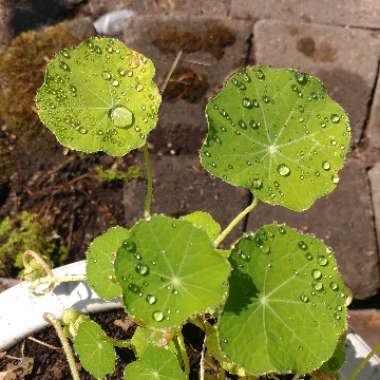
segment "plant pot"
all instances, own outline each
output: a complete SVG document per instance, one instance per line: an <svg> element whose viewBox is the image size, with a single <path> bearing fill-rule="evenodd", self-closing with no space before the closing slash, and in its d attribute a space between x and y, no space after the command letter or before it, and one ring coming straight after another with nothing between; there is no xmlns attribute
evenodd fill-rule
<svg viewBox="0 0 380 380"><path fill-rule="evenodd" d="M0 351L6 350L27 336L31 335L42 328L48 325L43 318L44 312L49 312L60 318L64 309L74 307L84 314L116 309L122 307L121 302L109 302L103 300L83 282L77 282L65 283L58 286L51 292L43 296L35 296L30 291L28 283L23 282L0 293ZM346 353L346 360L341 372L342 380L347 380L357 365L371 350L359 335L351 331L348 335L345 347ZM356 380L378 380L380 376L380 359L374 355L369 363L361 372ZM58 276L81 274L85 274L86 262L81 261L54 269L54 273Z"/></svg>

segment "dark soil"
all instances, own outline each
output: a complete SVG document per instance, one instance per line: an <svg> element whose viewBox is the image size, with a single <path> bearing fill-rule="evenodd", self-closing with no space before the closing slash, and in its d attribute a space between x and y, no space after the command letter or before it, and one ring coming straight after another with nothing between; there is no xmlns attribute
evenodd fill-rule
<svg viewBox="0 0 380 380"><path fill-rule="evenodd" d="M30 357L34 358L34 364L32 373L24 378L26 380L67 380L71 379L70 370L62 350L49 348L28 339L25 339L7 351L7 354L16 357ZM190 360L191 370L189 380L198 380L199 364L204 337L203 332L195 326L191 324L186 324L183 329L187 351ZM108 335L117 339L130 339L135 331L136 325L131 325L127 332L122 329L116 321L125 321L127 317L123 310L107 312L92 315L92 319L101 325ZM128 349L116 348L118 358L116 370L114 374L106 377L109 380L118 380L123 379L123 369L130 363L135 360L134 352ZM34 338L59 348L60 343L53 328L47 328L33 335ZM0 371L4 370L10 363L17 364L18 360L4 359L0 361ZM95 379L81 368L80 373L81 380L92 380ZM282 376L280 380L289 380L293 376ZM228 379L233 380L238 379L236 376L229 375ZM266 376L259 379L265 380ZM78 368L80 368L79 359L78 362Z"/></svg>

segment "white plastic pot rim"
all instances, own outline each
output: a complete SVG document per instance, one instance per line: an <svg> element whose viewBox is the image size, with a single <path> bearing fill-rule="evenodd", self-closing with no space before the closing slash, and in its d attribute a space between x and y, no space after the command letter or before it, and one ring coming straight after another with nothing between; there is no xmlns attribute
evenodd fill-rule
<svg viewBox="0 0 380 380"><path fill-rule="evenodd" d="M122 308L121 302L107 302L102 299L83 282L72 282L59 285L51 292L42 296L36 296L31 293L28 282L23 282L0 293L0 351L6 350L24 338L47 326L47 322L42 318L45 312L51 313L60 320L64 309L72 307L85 314ZM347 380L360 361L371 351L369 347L355 332L350 332L347 337L346 346L346 360L341 372L342 380ZM360 374L357 380L380 380L380 359L374 356ZM55 275L59 276L68 275L83 275L86 271L86 261L80 261L53 270Z"/></svg>

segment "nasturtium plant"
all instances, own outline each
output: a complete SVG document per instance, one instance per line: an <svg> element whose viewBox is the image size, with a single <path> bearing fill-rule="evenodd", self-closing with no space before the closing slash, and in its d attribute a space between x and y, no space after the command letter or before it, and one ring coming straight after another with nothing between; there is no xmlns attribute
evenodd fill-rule
<svg viewBox="0 0 380 380"><path fill-rule="evenodd" d="M206 113L210 130L200 152L202 165L211 173L231 184L247 188L261 201L275 205L281 205L295 211L302 211L309 208L317 199L330 193L339 181L338 172L343 166L345 156L349 148L350 128L348 117L341 107L328 96L325 88L319 80L311 75L293 70L257 66L244 68L231 76L223 89L208 103Z"/></svg>
<svg viewBox="0 0 380 380"><path fill-rule="evenodd" d="M123 290L123 296L124 304L130 315L141 321L147 326L158 328L170 327L180 325L193 315L209 310L213 310L224 302L227 291L226 285L230 269L227 259L216 252L206 232L185 220L181 220L159 215L155 215L151 219L138 221L130 230L130 237L123 242L117 253L116 264L116 275Z"/></svg>
<svg viewBox="0 0 380 380"><path fill-rule="evenodd" d="M113 344L107 340L107 336L100 326L96 323L92 321L83 321L79 326L77 334L74 341L74 348L80 359L81 363L85 369L98 379L103 379L106 375L111 373L114 371L116 362L116 353Z"/></svg>
<svg viewBox="0 0 380 380"><path fill-rule="evenodd" d="M124 379L128 380L132 379L137 380L150 380L154 379L161 380L186 380L186 377L179 364L174 354L164 348L154 347L156 346L150 346L145 351L141 359L140 359L126 367L124 374Z"/></svg>
<svg viewBox="0 0 380 380"><path fill-rule="evenodd" d="M242 69L230 77L225 86L207 105L208 134L200 150L201 161L206 170L230 184L247 188L253 193L252 203L239 213L223 230L213 216L201 210L176 218L163 215L151 215L153 180L146 134L156 126L161 97L153 80L155 70L151 61L112 38L93 38L81 44L78 48L61 51L48 65L44 83L36 96L40 119L52 130L63 145L86 152L103 151L111 155L122 155L143 145L147 188L142 219L127 228L121 226L113 227L94 239L87 252L86 282L105 300L121 299L134 329L132 339L120 340L108 336L97 323L71 309L63 316L64 330L52 322L61 337L70 336L83 367L99 380L115 371L116 347L133 349L137 360L125 367L125 379L186 380L200 367L199 378L204 380L235 378L251 380L261 375L283 380L282 375L310 376L314 379L336 374L344 360L344 343L347 330L347 290L339 274L332 250L314 236L300 233L284 224L265 225L253 233L246 233L230 246L219 247L232 230L261 202L283 206L295 211L306 210L319 198L332 192L339 181L338 172L342 168L350 142L350 126L344 110L328 96L322 83L311 75L293 70L255 66ZM202 350L190 360L186 323L204 331ZM47 278L34 280L33 284L46 283L52 285L74 279L73 275L58 279L38 255L35 262L47 273ZM70 346L62 339L74 380L79 379Z"/></svg>
<svg viewBox="0 0 380 380"><path fill-rule="evenodd" d="M314 237L301 234L285 225L268 225L261 228L254 234L241 238L231 253L230 259L233 269L229 282L230 287L229 296L218 324L220 342L222 349L231 360L241 366L249 373L257 375L268 373L306 373L318 368L333 355L339 338L347 328L346 298L345 287L338 274L335 260L330 249ZM250 345L254 340L255 348Z"/></svg>
<svg viewBox="0 0 380 380"><path fill-rule="evenodd" d="M88 284L97 292L97 294L106 300L111 300L117 297L120 297L122 293L121 288L116 279L115 274L114 262L116 258L116 253L121 244L129 235L128 229L118 226L109 229L104 233L94 239L87 251L87 264L86 268Z"/></svg>
<svg viewBox="0 0 380 380"><path fill-rule="evenodd" d="M88 153L102 151L115 156L121 156L144 145L148 134L156 125L158 118L158 110L161 100L157 86L153 81L155 71L153 63L141 54L130 49L116 39L95 37L83 42L76 48L62 50L47 66L44 83L37 93L36 101L40 119L56 136L61 144L70 148Z"/></svg>

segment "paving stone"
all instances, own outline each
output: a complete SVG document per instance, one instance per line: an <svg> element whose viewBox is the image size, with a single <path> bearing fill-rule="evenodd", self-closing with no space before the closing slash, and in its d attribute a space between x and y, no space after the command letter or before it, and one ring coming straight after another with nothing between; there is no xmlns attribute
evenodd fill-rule
<svg viewBox="0 0 380 380"><path fill-rule="evenodd" d="M312 22L316 23L369 28L379 28L380 22L380 2L377 0L320 0L252 0L232 0L231 7L231 16L238 18L247 18L258 19L267 18L281 20L289 22Z"/></svg>
<svg viewBox="0 0 380 380"><path fill-rule="evenodd" d="M152 209L154 213L163 213L170 216L178 217L194 211L201 210L211 213L223 228L248 204L248 193L244 190L227 185L218 179L209 175L200 165L198 157L191 155L169 156L154 155L152 158L154 178L154 200ZM126 212L126 219L130 226L138 219L142 217L142 213L145 194L145 181L138 181L127 185L124 197L124 205ZM226 242L231 242L243 233L243 222L231 234Z"/></svg>
<svg viewBox="0 0 380 380"><path fill-rule="evenodd" d="M375 309L368 309L366 310L350 310L349 314L350 318L350 327L363 338L368 345L373 348L380 343L380 311Z"/></svg>
<svg viewBox="0 0 380 380"><path fill-rule="evenodd" d="M359 160L350 158L341 174L341 179L337 188L332 194L317 201L308 211L301 213L296 213L281 207L275 207L268 205L260 204L249 217L247 231L254 231L260 226L274 221L285 222L291 226L303 231L313 233L334 249L338 264L344 280L348 287L352 289L355 298L362 299L374 295L380 286L379 265L376 242L375 229L367 174L363 165Z"/></svg>
<svg viewBox="0 0 380 380"><path fill-rule="evenodd" d="M361 136L367 113L367 106L375 81L380 50L380 34L371 31L310 24L299 24L295 25L278 21L263 20L255 23L254 34L254 59L256 63L271 65L277 67L292 67L313 73L323 80L330 95L344 107L350 116L353 132L353 141L358 142Z"/></svg>
<svg viewBox="0 0 380 380"><path fill-rule="evenodd" d="M368 140L369 145L374 148L380 149L380 80L378 80L371 109L370 116L368 123L366 132L366 136Z"/></svg>
<svg viewBox="0 0 380 380"><path fill-rule="evenodd" d="M162 15L167 14L202 15L208 14L215 16L227 16L231 0L148 0L90 0L84 7L83 5L81 12L97 17L108 12L123 9L130 9L135 11L139 14L147 15L158 14Z"/></svg>
<svg viewBox="0 0 380 380"><path fill-rule="evenodd" d="M183 55L166 88L160 114L159 126L150 139L156 152L179 151L187 153L196 153L200 146L207 128L204 112L208 97L214 94L230 73L243 65L248 53L248 39L252 30L252 24L247 22L227 20L219 18L199 17L170 17L143 16L132 18L121 38L127 45L151 58L155 64L157 70L156 81L162 86L179 51L183 50ZM169 148L159 145L163 141L167 141Z"/></svg>

